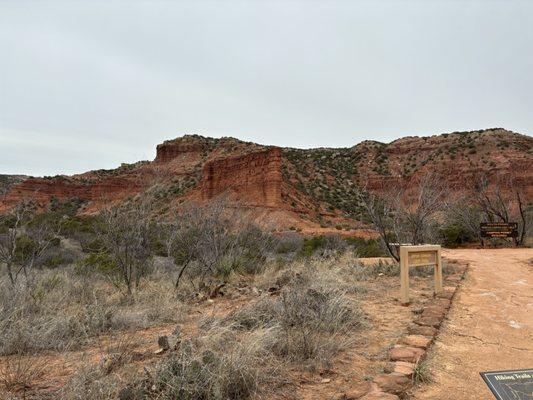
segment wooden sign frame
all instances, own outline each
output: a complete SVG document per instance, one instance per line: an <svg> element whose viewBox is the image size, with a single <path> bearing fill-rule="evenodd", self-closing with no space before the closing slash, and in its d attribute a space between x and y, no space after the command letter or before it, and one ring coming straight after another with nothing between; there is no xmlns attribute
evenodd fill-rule
<svg viewBox="0 0 533 400"><path fill-rule="evenodd" d="M401 282L400 295L400 300L402 304L409 304L409 268L419 266L434 265L434 290L435 294L441 293L443 290L442 265L441 254L441 245L402 245L400 248L400 278Z"/></svg>

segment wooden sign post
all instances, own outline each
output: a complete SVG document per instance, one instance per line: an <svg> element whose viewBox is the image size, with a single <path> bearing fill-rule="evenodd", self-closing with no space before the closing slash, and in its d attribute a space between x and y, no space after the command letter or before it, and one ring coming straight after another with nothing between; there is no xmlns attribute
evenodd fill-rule
<svg viewBox="0 0 533 400"><path fill-rule="evenodd" d="M512 238L514 241L516 246L518 246L518 223L514 222L486 222L480 224L480 229L481 243L484 248L484 238Z"/></svg>
<svg viewBox="0 0 533 400"><path fill-rule="evenodd" d="M400 274L401 282L400 299L402 304L409 304L409 268L412 267L434 265L434 290L436 294L443 292L442 266L441 255L441 245L419 245L413 246L409 245L407 246L400 246Z"/></svg>

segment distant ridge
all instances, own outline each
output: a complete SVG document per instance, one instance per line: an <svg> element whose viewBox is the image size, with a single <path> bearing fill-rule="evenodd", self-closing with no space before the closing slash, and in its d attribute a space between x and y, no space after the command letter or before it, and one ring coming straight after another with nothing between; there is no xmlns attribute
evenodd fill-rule
<svg viewBox="0 0 533 400"><path fill-rule="evenodd" d="M28 197L34 197L44 209L52 202L76 201L79 206L78 213L95 213L107 205L122 202L150 188L155 197L160 216L164 216L186 201L208 202L219 196L224 196L268 229L299 229L316 233L342 224L353 228L358 226L351 218L361 212L355 198L361 187L377 191L387 186L410 184L416 176L432 171L439 173L452 192L466 190L468 178L475 174L500 175L512 175L516 183L525 186L530 199L533 186L533 161L532 150L533 138L500 128L491 128L465 132L455 132L423 137L409 136L385 143L368 140L349 148L332 148L300 149L261 145L228 137L217 139L195 135L187 135L158 144L155 160L122 165L117 169L92 171L77 175L39 178L5 175L0 176L0 183L8 195L0 200L0 211L5 210Z"/></svg>

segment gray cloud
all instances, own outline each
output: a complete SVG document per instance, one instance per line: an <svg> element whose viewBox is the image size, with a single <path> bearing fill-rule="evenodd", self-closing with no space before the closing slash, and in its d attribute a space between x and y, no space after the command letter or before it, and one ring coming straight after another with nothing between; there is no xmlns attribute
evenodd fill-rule
<svg viewBox="0 0 533 400"><path fill-rule="evenodd" d="M417 135L500 126L527 134L533 132L533 52L533 4L529 1L257 1L14 1L0 1L0 173L52 174L81 172L89 169L114 167L121 163L154 158L156 143L189 132L218 137L228 135L267 144L300 147L329 146L350 146L366 138L387 141L405 135Z"/></svg>

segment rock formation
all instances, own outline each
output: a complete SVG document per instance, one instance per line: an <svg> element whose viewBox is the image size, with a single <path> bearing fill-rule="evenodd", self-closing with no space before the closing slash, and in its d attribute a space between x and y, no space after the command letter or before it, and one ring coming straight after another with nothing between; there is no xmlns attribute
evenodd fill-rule
<svg viewBox="0 0 533 400"><path fill-rule="evenodd" d="M473 175L482 173L491 178L499 175L513 177L513 183L524 187L527 199L531 199L533 194L533 176L532 137L496 128L469 132L458 132L427 137L406 137L387 144L373 141L365 141L353 147L336 149L326 148L304 150L259 145L230 138L213 139L194 135L187 135L158 145L155 160L122 165L118 169L91 171L80 175L39 178L18 176L14 178L3 176L5 196L0 199L0 213L26 198L34 198L44 210L53 202L67 202L75 199L81 203L79 213L93 213L110 204L115 204L150 189L158 191L156 198L163 214L177 208L185 201L208 202L217 197L226 196L238 207L248 211L255 218L274 228L294 228L319 232L321 227L344 223L359 212L356 196L361 187L377 191L393 186L414 184L417 177L428 171L435 171L452 192L464 191L469 185Z"/></svg>
<svg viewBox="0 0 533 400"><path fill-rule="evenodd" d="M271 207L282 207L281 186L282 181L281 168L281 152L279 148L270 148L258 152L212 160L205 163L202 175L202 200L209 200L219 195L229 191L238 202L248 205Z"/></svg>

